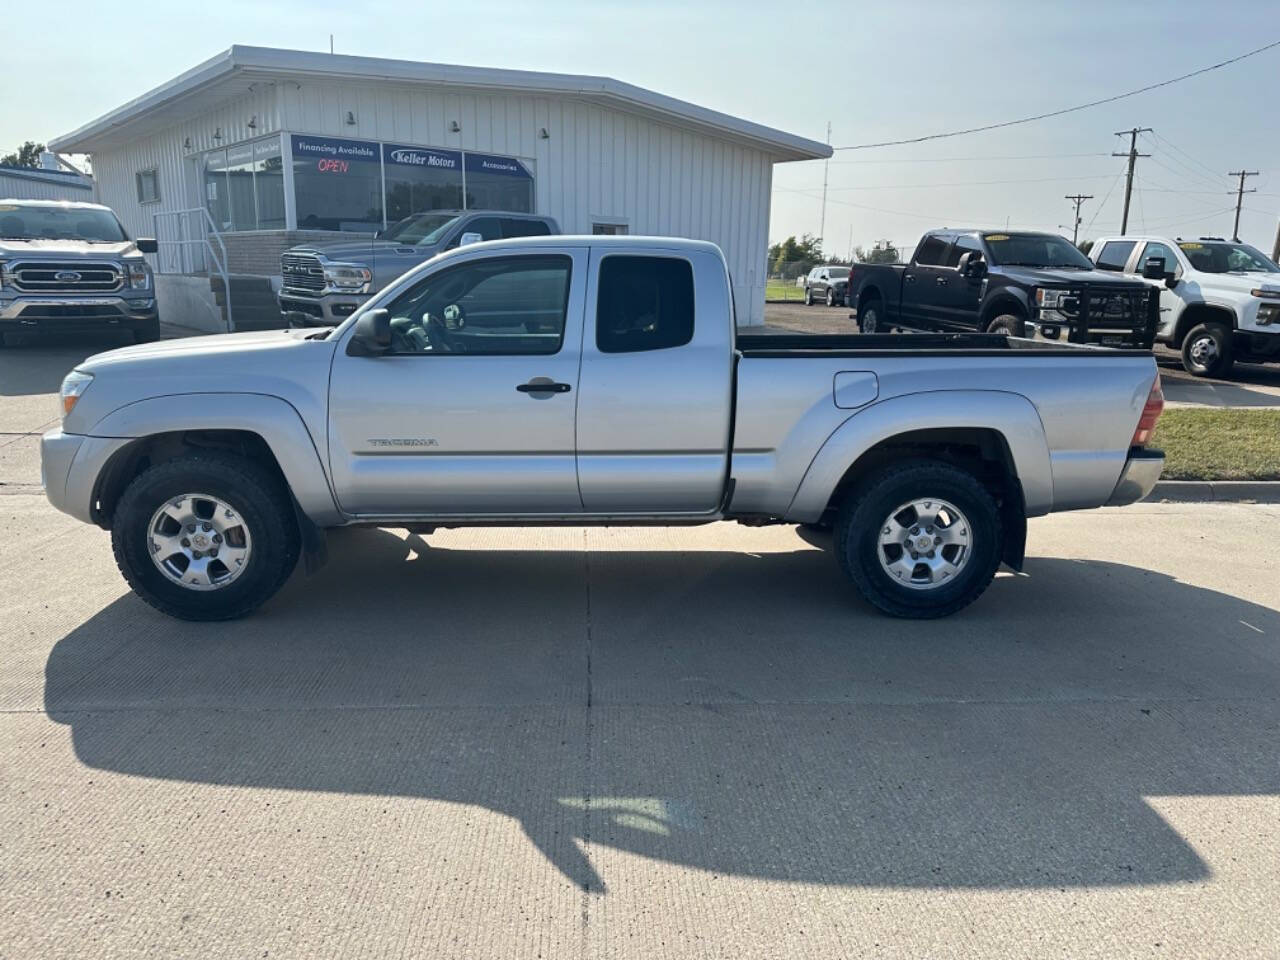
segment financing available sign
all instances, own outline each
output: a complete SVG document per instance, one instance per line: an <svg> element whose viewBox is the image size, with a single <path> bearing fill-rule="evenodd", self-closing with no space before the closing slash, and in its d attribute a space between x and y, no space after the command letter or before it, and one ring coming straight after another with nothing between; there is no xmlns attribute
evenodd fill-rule
<svg viewBox="0 0 1280 960"><path fill-rule="evenodd" d="M377 142L293 135L291 139L294 160L302 158L320 160L363 161L377 161L379 156Z"/></svg>

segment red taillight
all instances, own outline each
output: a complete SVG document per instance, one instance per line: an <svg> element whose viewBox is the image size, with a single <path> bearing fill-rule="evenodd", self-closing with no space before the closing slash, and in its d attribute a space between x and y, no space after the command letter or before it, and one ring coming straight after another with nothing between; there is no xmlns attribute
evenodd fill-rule
<svg viewBox="0 0 1280 960"><path fill-rule="evenodd" d="M1139 447L1144 446L1149 440L1159 418L1164 408L1164 399L1158 370L1131 442L1131 446Z"/></svg>

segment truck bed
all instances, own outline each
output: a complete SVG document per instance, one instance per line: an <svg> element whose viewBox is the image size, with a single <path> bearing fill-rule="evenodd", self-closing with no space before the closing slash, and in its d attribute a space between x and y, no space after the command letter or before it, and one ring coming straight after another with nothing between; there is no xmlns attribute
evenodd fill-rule
<svg viewBox="0 0 1280 960"><path fill-rule="evenodd" d="M1150 356L1150 350L1103 348L1009 337L1002 334L972 333L872 334L740 334L736 337L736 347L744 357L765 358L856 356L869 357L920 355L1008 356L1011 351L1038 357Z"/></svg>

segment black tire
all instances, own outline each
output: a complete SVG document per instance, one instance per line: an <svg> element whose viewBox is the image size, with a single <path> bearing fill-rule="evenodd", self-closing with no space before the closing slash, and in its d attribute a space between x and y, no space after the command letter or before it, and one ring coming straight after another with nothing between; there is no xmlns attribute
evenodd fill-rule
<svg viewBox="0 0 1280 960"><path fill-rule="evenodd" d="M204 621L229 620L247 615L275 594L293 572L300 552L300 537L291 500L277 475L255 462L229 454L204 452L161 463L148 469L132 481L117 504L112 525L112 544L118 567L134 592L159 611L180 619ZM250 534L252 546L244 570L228 585L208 591L189 590L164 575L150 557L148 526L157 509L169 499L197 492L218 498L238 511Z"/></svg>
<svg viewBox="0 0 1280 960"><path fill-rule="evenodd" d="M835 306L835 296L833 288L828 287L825 298L826 305L829 307Z"/></svg>
<svg viewBox="0 0 1280 960"><path fill-rule="evenodd" d="M914 619L930 619L951 615L975 601L988 587L999 565L1002 551L1002 531L998 506L992 496L972 474L949 464L932 460L909 460L885 468L857 487L841 506L833 537L833 546L842 569L869 603L891 616ZM880 532L894 509L911 500L937 498L953 504L968 521L971 542L968 556L953 579L927 589L913 589L894 579L881 564Z"/></svg>
<svg viewBox="0 0 1280 960"><path fill-rule="evenodd" d="M1003 314L995 318L987 327L987 332L1016 337L1026 337L1025 324L1021 318L1011 314Z"/></svg>
<svg viewBox="0 0 1280 960"><path fill-rule="evenodd" d="M807 307L813 305L813 301L812 290L806 285L804 293L804 303Z"/></svg>
<svg viewBox="0 0 1280 960"><path fill-rule="evenodd" d="M860 332L867 334L885 332L882 326L881 320L883 313L883 306L879 297L871 297L858 309L857 320Z"/></svg>
<svg viewBox="0 0 1280 960"><path fill-rule="evenodd" d="M1228 375L1235 361L1232 352L1231 331L1226 325L1218 323L1205 323L1192 328L1184 337L1181 348L1182 362L1185 370L1194 376L1219 378Z"/></svg>
<svg viewBox="0 0 1280 960"><path fill-rule="evenodd" d="M160 322L158 318L154 320L133 329L133 336L136 343L146 343L155 342L161 339Z"/></svg>

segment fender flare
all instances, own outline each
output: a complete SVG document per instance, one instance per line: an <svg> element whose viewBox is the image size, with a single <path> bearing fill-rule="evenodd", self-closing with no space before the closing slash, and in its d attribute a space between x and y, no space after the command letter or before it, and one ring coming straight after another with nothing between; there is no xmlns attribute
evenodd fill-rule
<svg viewBox="0 0 1280 960"><path fill-rule="evenodd" d="M273 395L246 393L192 393L153 397L122 406L101 418L88 432L92 437L140 439L164 433L198 430L235 430L258 434L270 448L302 512L319 526L331 526L343 521L319 452L297 409L286 401Z"/></svg>
<svg viewBox="0 0 1280 960"><path fill-rule="evenodd" d="M923 430L952 428L993 430L1003 438L1012 458L1017 481L1022 488L1026 517L1049 513L1053 505L1052 467L1045 431L1035 406L1023 395L1009 392L956 390L923 392L898 396L870 405L848 419L828 437L809 465L787 512L787 519L799 522L816 522L824 512L836 488L850 468L867 452L878 444L904 434Z"/></svg>

